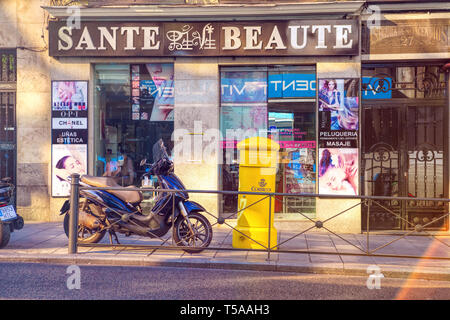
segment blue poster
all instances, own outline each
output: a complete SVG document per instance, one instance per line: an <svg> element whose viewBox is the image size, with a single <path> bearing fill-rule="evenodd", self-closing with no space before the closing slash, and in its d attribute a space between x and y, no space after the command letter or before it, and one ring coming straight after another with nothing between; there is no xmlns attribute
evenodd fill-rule
<svg viewBox="0 0 450 320"><path fill-rule="evenodd" d="M268 98L316 98L316 78L315 74L309 73L287 73L285 74L269 74L269 83Z"/></svg>
<svg viewBox="0 0 450 320"><path fill-rule="evenodd" d="M375 77L362 77L362 99L392 99L392 79L388 77L381 78Z"/></svg>

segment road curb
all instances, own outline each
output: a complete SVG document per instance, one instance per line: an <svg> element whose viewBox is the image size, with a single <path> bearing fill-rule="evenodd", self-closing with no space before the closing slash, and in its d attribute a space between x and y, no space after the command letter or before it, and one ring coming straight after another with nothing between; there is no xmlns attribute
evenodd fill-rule
<svg viewBox="0 0 450 320"><path fill-rule="evenodd" d="M347 266L342 268L307 264L303 265L281 265L274 262L270 263L254 263L250 262L246 263L234 261L227 262L222 260L215 262L199 259L199 261L186 261L182 259L162 260L151 257L132 258L92 256L88 257L78 254L68 255L4 255L0 256L0 263L35 263L50 264L81 265L117 266L156 267L177 267L238 270L283 272L338 275L361 276L368 276L367 268L362 267L359 264L357 267ZM450 281L450 272L443 272L439 270L431 270L417 271L410 267L403 267L388 265L378 265L382 274L387 278L417 279L428 280Z"/></svg>

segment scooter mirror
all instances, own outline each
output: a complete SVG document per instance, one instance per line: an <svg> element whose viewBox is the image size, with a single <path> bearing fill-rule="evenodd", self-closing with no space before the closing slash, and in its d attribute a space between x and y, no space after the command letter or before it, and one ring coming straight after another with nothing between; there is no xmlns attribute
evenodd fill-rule
<svg viewBox="0 0 450 320"><path fill-rule="evenodd" d="M140 166L144 166L146 164L147 160L146 158L145 158L141 160L140 165Z"/></svg>

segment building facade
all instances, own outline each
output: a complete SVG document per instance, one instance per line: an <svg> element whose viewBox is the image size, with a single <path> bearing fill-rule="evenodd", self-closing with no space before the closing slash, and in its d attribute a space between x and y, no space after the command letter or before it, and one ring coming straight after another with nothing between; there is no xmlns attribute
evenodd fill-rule
<svg viewBox="0 0 450 320"><path fill-rule="evenodd" d="M74 171L101 176L111 176L122 185L141 185L141 158L154 159L156 142L163 141L175 163L175 171L189 189L238 190L239 159L236 144L244 138L258 135L275 139L281 146L276 192L320 194L324 197L297 198L277 197L275 204L275 222L289 228L300 228L311 223L310 219L323 221L347 209L345 213L327 222L328 228L338 232L359 233L367 228L367 208L357 200L331 196L354 195L402 196L412 200L382 202L370 212L370 230L409 230L419 223L432 231L449 232L446 203L413 200L417 198L449 198L449 115L450 5L448 1L423 2L415 1L297 1L282 3L270 1L199 3L179 1L161 4L154 1L2 1L0 5L0 51L2 55L2 73L0 89L2 107L1 160L2 175L15 175L17 189L16 209L27 220L56 221L68 191L64 176ZM195 193L194 198L216 215L233 219L238 208L237 197Z"/></svg>

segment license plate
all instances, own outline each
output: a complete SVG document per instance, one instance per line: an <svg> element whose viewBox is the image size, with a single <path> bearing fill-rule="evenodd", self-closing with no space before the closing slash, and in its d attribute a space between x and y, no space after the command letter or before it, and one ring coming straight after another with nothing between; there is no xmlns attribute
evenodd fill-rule
<svg viewBox="0 0 450 320"><path fill-rule="evenodd" d="M9 206L1 207L0 208L0 220L3 221L8 221L16 218L17 216L17 215L12 205L7 205Z"/></svg>

